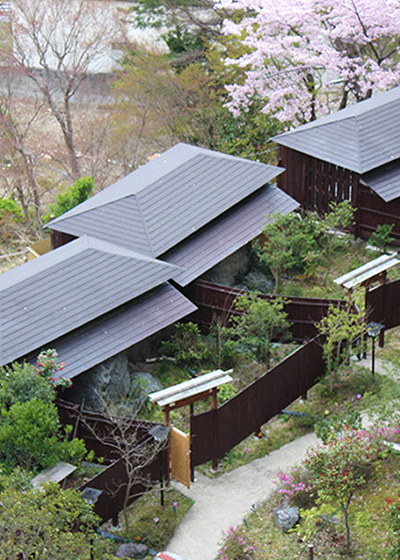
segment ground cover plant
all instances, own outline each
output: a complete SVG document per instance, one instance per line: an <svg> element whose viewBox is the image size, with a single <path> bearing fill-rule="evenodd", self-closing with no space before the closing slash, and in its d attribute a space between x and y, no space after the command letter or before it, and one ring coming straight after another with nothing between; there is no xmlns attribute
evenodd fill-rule
<svg viewBox="0 0 400 560"><path fill-rule="evenodd" d="M179 492L169 487L170 488L164 490L164 505L161 505L160 494L159 490L155 489L147 493L134 502L128 510L130 530L126 533L108 524L103 527L112 534L119 535L127 538L133 542L142 542L150 549L158 551L164 550L185 515L193 504L193 501Z"/></svg>

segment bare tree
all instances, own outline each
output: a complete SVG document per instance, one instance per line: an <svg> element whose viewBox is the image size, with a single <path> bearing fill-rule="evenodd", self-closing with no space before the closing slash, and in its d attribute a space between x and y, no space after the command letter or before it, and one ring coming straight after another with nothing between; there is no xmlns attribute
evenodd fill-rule
<svg viewBox="0 0 400 560"><path fill-rule="evenodd" d="M31 234L33 233L33 228L30 209L33 205L35 220L40 224L40 212L41 206L40 189L37 178L35 157L30 148L29 141L31 130L44 104L37 100L33 100L29 114L21 112L21 104L16 104L13 92L13 77L11 73L7 78L4 86L0 93L0 136L3 148L2 153L6 161L8 173L3 173L3 181L12 195L17 197L21 205L27 225Z"/></svg>
<svg viewBox="0 0 400 560"><path fill-rule="evenodd" d="M89 73L108 70L112 60L111 53L113 41L117 41L121 23L118 12L107 3L90 0L13 0L12 23L12 33L13 43L11 61L33 82L60 128L67 153L69 176L76 181L80 176L79 150L76 145L75 126L72 101Z"/></svg>
<svg viewBox="0 0 400 560"><path fill-rule="evenodd" d="M167 444L168 429L156 424L138 419L136 412L133 417L121 416L121 412L116 405L105 404L104 416L109 420L106 424L84 422L87 429L104 445L108 447L111 455L123 460L126 472L126 483L124 484L123 503L122 511L126 533L129 533L129 524L128 507L133 497L139 492L139 496L154 484L149 476L145 474L148 466L155 461L157 456ZM120 491L120 486L112 490L116 492Z"/></svg>

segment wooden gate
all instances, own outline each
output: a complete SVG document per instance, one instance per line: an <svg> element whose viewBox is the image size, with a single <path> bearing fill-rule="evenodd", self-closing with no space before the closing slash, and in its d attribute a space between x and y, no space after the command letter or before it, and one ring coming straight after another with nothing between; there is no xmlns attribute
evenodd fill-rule
<svg viewBox="0 0 400 560"><path fill-rule="evenodd" d="M183 432L177 428L173 427L170 434L170 450L171 472L171 477L177 480L190 488L190 435Z"/></svg>

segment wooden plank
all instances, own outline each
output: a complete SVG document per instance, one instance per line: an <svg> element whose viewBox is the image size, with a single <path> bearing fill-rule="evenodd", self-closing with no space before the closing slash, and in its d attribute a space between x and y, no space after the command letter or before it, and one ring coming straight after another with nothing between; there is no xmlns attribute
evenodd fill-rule
<svg viewBox="0 0 400 560"><path fill-rule="evenodd" d="M65 479L77 469L77 467L68 463L64 462L60 462L54 466L46 469L40 473L32 479L31 483L34 489L38 488L48 482L53 482L57 483L61 482Z"/></svg>

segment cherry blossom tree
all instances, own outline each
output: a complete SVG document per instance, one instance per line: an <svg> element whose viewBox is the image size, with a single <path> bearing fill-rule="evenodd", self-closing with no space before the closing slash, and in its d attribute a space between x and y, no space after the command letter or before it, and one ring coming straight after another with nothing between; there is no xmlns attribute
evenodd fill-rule
<svg viewBox="0 0 400 560"><path fill-rule="evenodd" d="M371 96L375 90L384 90L398 84L400 79L400 6L395 0L286 0L278 3L274 0L220 0L219 7L236 12L236 17L225 21L224 28L225 34L240 37L247 51L236 59L227 59L226 64L239 66L245 71L244 81L228 85L230 96L229 107L235 113L242 107L249 106L255 98L261 98L264 103L263 111L274 114L285 123L299 122L303 123L315 119L318 114L346 106L349 101L359 101Z"/></svg>

